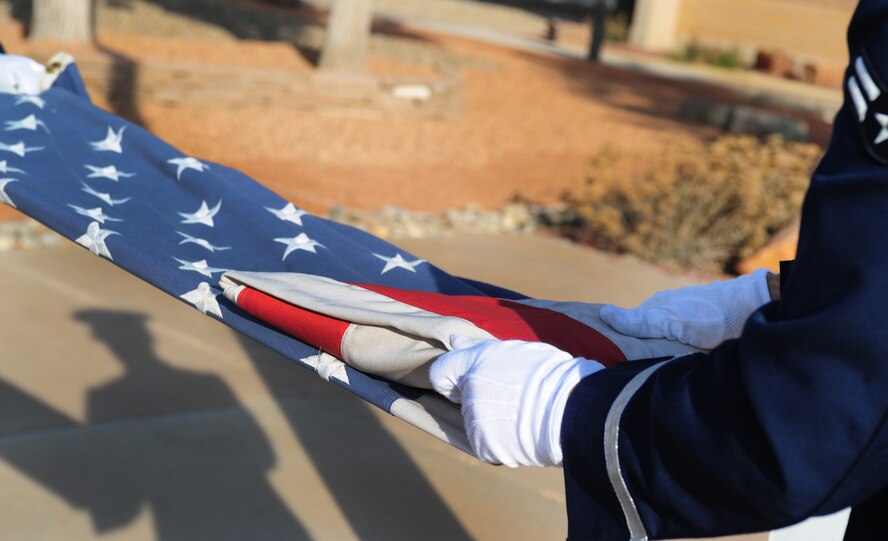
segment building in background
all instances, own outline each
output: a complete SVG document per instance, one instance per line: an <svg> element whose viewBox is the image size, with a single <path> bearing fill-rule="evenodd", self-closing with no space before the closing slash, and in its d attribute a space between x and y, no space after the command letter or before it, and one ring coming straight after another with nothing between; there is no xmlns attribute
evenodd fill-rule
<svg viewBox="0 0 888 541"><path fill-rule="evenodd" d="M636 0L629 38L631 44L642 49L663 52L675 52L692 45L736 50L743 63L778 75L804 79L816 83L834 86L841 84L841 73L848 60L844 34L857 0Z"/></svg>

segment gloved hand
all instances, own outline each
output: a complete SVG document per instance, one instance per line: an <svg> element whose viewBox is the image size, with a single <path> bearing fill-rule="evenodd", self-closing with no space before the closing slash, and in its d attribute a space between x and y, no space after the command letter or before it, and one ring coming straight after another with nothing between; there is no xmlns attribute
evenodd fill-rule
<svg viewBox="0 0 888 541"><path fill-rule="evenodd" d="M485 462L500 463L512 467L520 465L550 466L562 464L562 453L560 443L561 422L569 393L582 378L603 368L598 362L577 358L548 344L521 341L473 340L455 335L450 338L453 350L440 356L431 366L430 377L435 390L454 402L460 403L469 440L477 456Z"/></svg>
<svg viewBox="0 0 888 541"><path fill-rule="evenodd" d="M0 93L37 95L46 89L47 74L44 66L29 58L13 55L0 55Z"/></svg>
<svg viewBox="0 0 888 541"><path fill-rule="evenodd" d="M611 305L602 308L600 314L602 320L616 330L624 334L640 338L666 338L679 341L700 348L711 349L727 339L739 337L746 321L753 312L771 300L767 280L768 270L760 269L750 274L722 282L714 281L707 285L687 287L656 293L635 309L624 309Z"/></svg>

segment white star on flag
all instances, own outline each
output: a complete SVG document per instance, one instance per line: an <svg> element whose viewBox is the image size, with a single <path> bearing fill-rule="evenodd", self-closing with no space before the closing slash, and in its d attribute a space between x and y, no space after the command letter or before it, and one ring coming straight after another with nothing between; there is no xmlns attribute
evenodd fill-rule
<svg viewBox="0 0 888 541"><path fill-rule="evenodd" d="M0 173L15 173L26 174L23 170L16 168L7 166L7 160L2 160L0 163Z"/></svg>
<svg viewBox="0 0 888 541"><path fill-rule="evenodd" d="M201 282L196 289L187 292L179 296L181 298L194 306L205 315L211 314L217 316L221 319L223 318L220 307L216 299L216 295L211 291L210 286L207 282Z"/></svg>
<svg viewBox="0 0 888 541"><path fill-rule="evenodd" d="M102 224L106 221L119 222L125 221L121 219L114 218L104 214L103 210L99 207L90 209L86 209L69 203L68 206L75 210L79 214L90 218Z"/></svg>
<svg viewBox="0 0 888 541"><path fill-rule="evenodd" d="M224 272L229 269L211 267L207 264L206 260L202 260L194 262L184 260L173 257L176 261L180 263L179 269L189 271L195 271L209 278L212 278L213 273Z"/></svg>
<svg viewBox="0 0 888 541"><path fill-rule="evenodd" d="M36 118L35 114L32 114L19 120L13 120L5 121L6 125L4 129L6 131L11 131L23 129L34 131L39 127L43 128L46 132L50 131L44 122Z"/></svg>
<svg viewBox="0 0 888 541"><path fill-rule="evenodd" d="M874 140L874 144L879 144L883 142L888 139L888 115L881 113L875 113L875 118L880 125L881 129Z"/></svg>
<svg viewBox="0 0 888 541"><path fill-rule="evenodd" d="M203 200L197 211L193 213L185 213L179 212L177 213L185 219L180 222L186 224L193 224L200 223L214 228L214 217L219 211L221 207L221 200L211 210Z"/></svg>
<svg viewBox="0 0 888 541"><path fill-rule="evenodd" d="M177 231L175 232L184 238L180 243L179 241L179 245L190 243L196 244L210 251L210 252L221 251L230 249L230 247L220 246L215 246L205 239L194 237L182 232Z"/></svg>
<svg viewBox="0 0 888 541"><path fill-rule="evenodd" d="M82 186L83 186L82 191L83 191L98 198L110 206L114 206L116 205L125 203L131 199L131 197L124 198L120 199L114 199L107 193L97 191L93 189L85 183L81 182Z"/></svg>
<svg viewBox="0 0 888 541"><path fill-rule="evenodd" d="M110 235L120 235L115 231L101 229L98 222L91 222L88 227L86 233L74 241L88 249L94 254L105 257L110 260L114 260L113 259L105 241Z"/></svg>
<svg viewBox="0 0 888 541"><path fill-rule="evenodd" d="M187 169L192 169L201 172L210 167L195 158L188 156L185 157L175 158L167 160L167 163L173 164L177 166L177 180L181 180L181 174Z"/></svg>
<svg viewBox="0 0 888 541"><path fill-rule="evenodd" d="M28 152L38 151L44 149L44 147L27 147L23 141L18 141L20 142L10 145L0 143L0 151L5 151L13 153L21 157L25 157Z"/></svg>
<svg viewBox="0 0 888 541"><path fill-rule="evenodd" d="M298 209L291 203L288 202L282 209L276 209L269 207L264 207L270 212L283 221L288 221L301 226L303 225L301 217L309 213L303 210Z"/></svg>
<svg viewBox="0 0 888 541"><path fill-rule="evenodd" d="M28 103L36 106L41 109L43 109L45 104L44 100L38 96L28 95L19 95L16 100L15 105L20 105Z"/></svg>
<svg viewBox="0 0 888 541"><path fill-rule="evenodd" d="M84 164L84 167L90 170L90 172L87 178L105 178L113 181L118 182L121 177L126 178L135 176L135 173L128 173L117 170L115 166L113 165L102 167Z"/></svg>
<svg viewBox="0 0 888 541"><path fill-rule="evenodd" d="M122 148L121 144L122 140L122 135L127 126L122 126L119 131L115 132L109 125L105 139L98 141L90 142L90 144L95 151L109 151L122 154Z"/></svg>
<svg viewBox="0 0 888 541"><path fill-rule="evenodd" d="M300 361L315 370L322 379L328 382L331 378L342 382L346 384L350 384L347 372L345 368L345 363L326 353L320 354L307 357L300 359Z"/></svg>
<svg viewBox="0 0 888 541"><path fill-rule="evenodd" d="M298 236L290 238L275 238L274 241L284 244L287 246L283 255L282 262L291 252L298 250L305 250L313 253L317 253L315 247L319 246L323 248L326 246L310 238L304 233L300 233Z"/></svg>
<svg viewBox="0 0 888 541"><path fill-rule="evenodd" d="M384 274L389 271L396 268L402 268L415 273L415 267L427 261L419 259L412 261L406 261L399 252L393 257L388 257L373 253L374 256L386 262L386 264L380 274Z"/></svg>
<svg viewBox="0 0 888 541"><path fill-rule="evenodd" d="M19 181L17 179L9 178L2 178L0 181L0 202L4 203L12 207L12 208L16 208L16 206L10 198L5 192L6 186L10 183Z"/></svg>

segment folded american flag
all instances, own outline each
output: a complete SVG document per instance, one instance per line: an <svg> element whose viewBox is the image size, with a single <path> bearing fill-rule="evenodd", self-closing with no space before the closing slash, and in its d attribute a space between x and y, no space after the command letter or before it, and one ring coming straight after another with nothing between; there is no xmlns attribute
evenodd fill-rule
<svg viewBox="0 0 888 541"><path fill-rule="evenodd" d="M335 348L352 322L341 316L368 311L367 296L347 299L345 313L326 311L318 304L302 307L328 318L320 337L299 332L310 323L297 319L283 324L256 311L238 306L250 295L225 297L218 278L229 270L228 285L237 288L251 282L253 291L293 306L287 293L267 285L279 272L306 277L292 291L319 291L318 284L364 284L362 291L430 313L435 310L403 292L427 292L458 296L454 302L470 307L496 296L496 306L508 305L514 314L507 317L518 334L475 321L460 331L470 336L546 340L566 348L564 340L584 343L583 332L588 329L588 340L576 353L608 362L673 353L686 348L662 341L645 342L620 336L584 319L583 313L596 313L589 305L563 304L561 312L548 310L560 322L544 332L526 322L531 312L553 308L500 288L454 277L378 238L362 231L308 214L236 170L188 156L139 127L93 106L72 63L48 90L38 96L0 94L0 199L86 248L214 318L313 370L367 401L470 453L458 408L428 390L423 368L447 347L447 331L436 327L437 334L414 333L409 339L431 345L406 372L378 370L362 361L371 352L377 359L399 361L405 349L417 349L391 321L381 323L391 334L351 345L348 355ZM330 356L331 350L369 371L414 385L410 386L357 370ZM451 305L450 321L472 319ZM386 347L371 351L379 342Z"/></svg>
<svg viewBox="0 0 888 541"><path fill-rule="evenodd" d="M577 357L594 359L609 367L626 360L687 353L688 346L669 340L641 340L619 334L599 319L600 305L532 299L503 299L492 296L450 295L428 291L417 291L372 284L345 283L322 276L296 273L231 271L224 274L220 283L226 297L248 313L356 368L419 388L432 389L428 371L431 363L450 348L450 336L458 335L474 339L520 340L546 342Z"/></svg>

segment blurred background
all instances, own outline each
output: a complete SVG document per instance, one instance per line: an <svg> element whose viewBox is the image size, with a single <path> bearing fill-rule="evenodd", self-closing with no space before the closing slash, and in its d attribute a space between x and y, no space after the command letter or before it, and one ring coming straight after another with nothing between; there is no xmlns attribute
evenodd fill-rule
<svg viewBox="0 0 888 541"><path fill-rule="evenodd" d="M94 101L192 155L239 169L311 212L363 228L451 271L544 297L633 304L659 289L771 266L794 255L801 201L812 171L828 141L831 120L841 103L841 81L846 59L844 32L856 2L847 0L62 0L0 0L0 39L7 51L44 61L60 50L74 54ZM111 267L61 246L60 239L7 206L0 209L0 269L15 280L4 282L0 368L0 499L13 504L0 514L2 539L562 539L566 533L560 472L486 467L375 411L173 302ZM31 336L14 324L23 314L53 324L57 337ZM73 351L83 364L76 370L66 354Z"/></svg>

